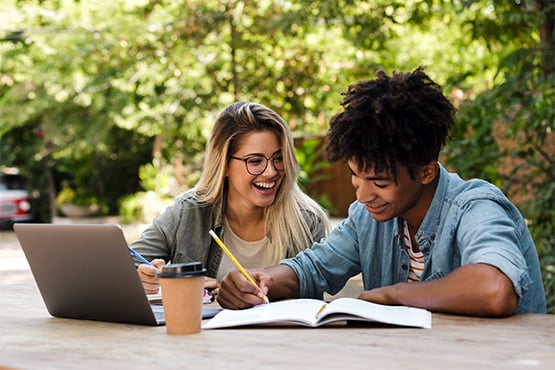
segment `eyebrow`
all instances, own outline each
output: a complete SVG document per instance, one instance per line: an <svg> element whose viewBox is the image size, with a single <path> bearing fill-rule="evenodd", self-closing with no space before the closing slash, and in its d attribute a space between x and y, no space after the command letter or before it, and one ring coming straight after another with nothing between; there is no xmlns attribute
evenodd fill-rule
<svg viewBox="0 0 555 370"><path fill-rule="evenodd" d="M265 154L261 153L249 153L242 156L241 157L243 158L257 156L264 156L265 158ZM282 153L282 149L280 149L272 153L270 157L274 157L274 156Z"/></svg>

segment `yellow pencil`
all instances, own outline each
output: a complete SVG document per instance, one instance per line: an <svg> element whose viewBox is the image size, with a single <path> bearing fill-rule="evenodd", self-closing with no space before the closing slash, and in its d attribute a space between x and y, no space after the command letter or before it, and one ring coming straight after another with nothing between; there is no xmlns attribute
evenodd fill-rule
<svg viewBox="0 0 555 370"><path fill-rule="evenodd" d="M317 312L315 315L316 320L317 319L327 306L327 302L326 304L325 302Z"/></svg>
<svg viewBox="0 0 555 370"><path fill-rule="evenodd" d="M260 289L254 280L243 267L239 262L233 255L218 236L216 234L213 230L210 230L209 233L219 246L232 262L248 281L256 287ZM263 299L264 299L266 303L269 303L269 298L265 295L263 295Z"/></svg>

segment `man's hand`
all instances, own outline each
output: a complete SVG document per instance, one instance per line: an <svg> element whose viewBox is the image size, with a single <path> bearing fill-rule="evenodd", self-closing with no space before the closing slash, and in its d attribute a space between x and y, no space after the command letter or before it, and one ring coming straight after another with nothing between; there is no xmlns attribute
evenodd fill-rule
<svg viewBox="0 0 555 370"><path fill-rule="evenodd" d="M298 298L299 294L299 284L297 276L291 268L285 265L277 265L263 269L248 271L249 274L257 284L257 288L252 284L238 271L232 271L222 280L221 285L217 299L222 307L232 309L241 309L264 303L264 294L266 294L271 301L290 298Z"/></svg>
<svg viewBox="0 0 555 370"><path fill-rule="evenodd" d="M518 303L518 299L511 282L500 270L493 266L479 263L461 266L445 276L435 280L411 283L403 282L362 292L358 298L379 304L394 305L403 305L424 308L432 311L456 314L491 317L501 317L513 314Z"/></svg>
<svg viewBox="0 0 555 370"><path fill-rule="evenodd" d="M266 274L261 270L256 270L248 271L249 274L257 284L257 287L248 281L237 269L228 273L222 281L221 286L217 295L217 301L222 307L230 309L242 309L265 303L263 296L267 293L273 282L272 276Z"/></svg>
<svg viewBox="0 0 555 370"><path fill-rule="evenodd" d="M362 292L358 298L362 300L384 305L394 305L400 303L396 303L389 297L388 292L393 289L392 286L387 286L385 287L377 288L370 290Z"/></svg>

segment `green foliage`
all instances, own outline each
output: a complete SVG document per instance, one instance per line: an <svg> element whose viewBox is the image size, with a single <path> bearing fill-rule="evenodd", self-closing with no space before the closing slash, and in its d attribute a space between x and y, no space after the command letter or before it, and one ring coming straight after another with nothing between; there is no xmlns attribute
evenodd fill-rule
<svg viewBox="0 0 555 370"><path fill-rule="evenodd" d="M553 185L554 55L553 29L547 28L555 17L552 2L472 0L457 1L447 0L316 0L242 0L164 0L160 1L114 0L107 2L67 0L7 0L0 2L0 154L3 165L16 166L32 176L29 186L52 199L65 180L85 196L92 196L109 205L109 213L117 213L119 205L126 218L140 217L140 207L155 201L163 202L197 181L206 140L217 112L235 100L254 100L274 108L287 119L296 134L321 136L327 129L327 122L339 109L338 102L348 83L374 77L376 70L411 70L422 64L460 107L459 124L445 153L446 162L466 177L485 177L516 198L530 224L540 254L550 309L555 309L553 266ZM310 140L298 149L302 186L321 180L316 175L324 162L317 158L318 149ZM147 206L149 214L155 214L159 208ZM142 189L146 190L133 198L125 197Z"/></svg>
<svg viewBox="0 0 555 370"><path fill-rule="evenodd" d="M147 223L160 214L166 207L172 203L174 198L182 191L195 184L200 176L200 170L195 168L195 166L189 166L188 171L180 176L176 173L174 167L160 160L156 159L151 163L145 164L139 168L139 175L142 191L122 197L119 202L119 212L122 222L126 223L139 222ZM177 180L178 178L182 180L181 185Z"/></svg>
<svg viewBox="0 0 555 370"><path fill-rule="evenodd" d="M120 199L119 207L120 211L119 213L121 222L125 224L136 223L141 223L148 224L168 206L172 203L172 199L153 191L148 191L144 192L139 192L125 196Z"/></svg>
<svg viewBox="0 0 555 370"><path fill-rule="evenodd" d="M503 77L503 82L482 93L473 100L465 101L461 106L458 118L458 127L453 132L454 141L445 151L447 164L456 168L463 176L484 178L500 186L518 205L529 223L531 232L535 241L540 259L549 311L555 313L555 162L554 158L555 150L555 75L545 75L539 66L541 59L538 52L526 52L519 50L506 58L499 68L499 72Z"/></svg>
<svg viewBox="0 0 555 370"><path fill-rule="evenodd" d="M325 180L327 178L322 174L321 170L330 167L330 163L324 159L324 154L325 148L322 144L322 137L314 137L312 138L301 138L295 148L295 152L299 166L299 185L305 190L309 189L310 184Z"/></svg>
<svg viewBox="0 0 555 370"><path fill-rule="evenodd" d="M174 175L171 167L167 166L161 169L157 166L153 164L146 164L140 168L139 173L142 188L147 191L155 191L162 194L167 195L172 193L172 190L176 188L174 181Z"/></svg>
<svg viewBox="0 0 555 370"><path fill-rule="evenodd" d="M77 194L75 190L69 186L65 181L62 185L62 188L57 197L56 200L57 205L60 206L66 204L72 203L77 198ZM83 204L83 202L79 202L80 204L78 205L85 205L87 204ZM96 199L95 202L96 204Z"/></svg>

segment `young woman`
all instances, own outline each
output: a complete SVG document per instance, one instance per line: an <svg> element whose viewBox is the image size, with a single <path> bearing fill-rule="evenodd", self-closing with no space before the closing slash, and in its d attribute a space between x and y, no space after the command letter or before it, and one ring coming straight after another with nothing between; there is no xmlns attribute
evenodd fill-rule
<svg viewBox="0 0 555 370"><path fill-rule="evenodd" d="M286 122L274 111L262 105L248 102L236 102L223 110L215 122L205 156L203 173L195 187L177 197L174 204L158 217L153 222L131 246L154 265L138 264L138 271L146 293L156 293L160 287L155 273L166 263L202 262L207 270L206 288L216 289L220 280L235 267L208 234L212 228L245 268L266 267L277 263L284 258L291 257L319 240L329 232L330 224L326 214L320 206L302 191L297 184L298 166L294 152L293 138Z"/></svg>

